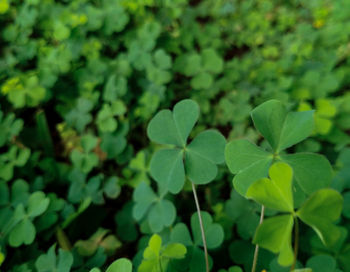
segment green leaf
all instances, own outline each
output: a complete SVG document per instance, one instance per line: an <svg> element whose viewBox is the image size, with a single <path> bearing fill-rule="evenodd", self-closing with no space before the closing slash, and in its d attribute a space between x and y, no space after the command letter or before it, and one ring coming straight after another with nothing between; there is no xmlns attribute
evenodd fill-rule
<svg viewBox="0 0 350 272"><path fill-rule="evenodd" d="M321 189L311 195L297 212L298 217L305 223L312 227L317 234L325 245L330 247L335 244L341 235L339 228L332 223L337 220L341 214L343 203L343 199L340 193L332 189Z"/></svg>
<svg viewBox="0 0 350 272"><path fill-rule="evenodd" d="M307 267L313 270L310 271L316 271L335 272L336 270L337 263L336 261L332 256L326 255L319 255L311 257L308 261L307 260L306 267Z"/></svg>
<svg viewBox="0 0 350 272"><path fill-rule="evenodd" d="M257 202L269 208L284 212L293 212L294 210L293 198L292 189L292 183L293 173L291 168L287 163L277 162L271 166L269 170L269 174L270 178L261 179L253 183L249 188L247 192L246 196L253 199Z"/></svg>
<svg viewBox="0 0 350 272"><path fill-rule="evenodd" d="M155 233L160 232L165 227L169 227L175 221L176 215L176 210L172 202L171 201L162 199L153 206L149 214L148 219L151 230Z"/></svg>
<svg viewBox="0 0 350 272"><path fill-rule="evenodd" d="M293 264L294 256L291 244L291 234L293 226L293 215L280 215L282 216L277 216L264 220L262 224L258 227L255 235L253 241L253 243L257 244L263 248L267 249L275 253L279 253L278 261L280 265L287 266Z"/></svg>
<svg viewBox="0 0 350 272"><path fill-rule="evenodd" d="M147 184L143 183L141 183L134 191L133 196L133 200L136 202L133 208L133 217L137 220L141 220L144 216L147 211L150 207L153 202L157 201L157 196L151 188Z"/></svg>
<svg viewBox="0 0 350 272"><path fill-rule="evenodd" d="M176 242L189 246L193 245L193 241L192 240L191 235L187 227L184 223L179 223L172 229L171 236L171 241Z"/></svg>
<svg viewBox="0 0 350 272"><path fill-rule="evenodd" d="M222 163L224 159L225 138L219 133L213 130L208 130L201 133L190 143L186 149L185 166L187 175L190 180L196 184L205 184L209 182L215 178L217 174L217 168L216 164Z"/></svg>
<svg viewBox="0 0 350 272"><path fill-rule="evenodd" d="M239 193L244 196L245 196L249 187L257 180L268 176L268 170L273 160L272 158L268 157L268 158L261 160L258 161L252 164L243 170L237 173L233 179L233 183L234 187L237 191Z"/></svg>
<svg viewBox="0 0 350 272"><path fill-rule="evenodd" d="M332 168L328 160L323 156L318 154L310 153L296 153L298 154L282 155L281 157L282 161L286 162L293 168L293 172L294 178L301 188L306 194L310 194L314 192L319 189L324 188L329 186L332 178Z"/></svg>
<svg viewBox="0 0 350 272"><path fill-rule="evenodd" d="M263 150L263 149L259 147L247 140L243 139L235 140L228 143L225 148L225 157L226 163L230 171L234 174L236 174L241 171L255 163L260 161L265 160L270 157L272 158L272 154Z"/></svg>
<svg viewBox="0 0 350 272"><path fill-rule="evenodd" d="M115 261L107 268L106 272L132 272L132 262L125 258L122 258Z"/></svg>
<svg viewBox="0 0 350 272"><path fill-rule="evenodd" d="M314 120L313 116L315 111L305 111L301 112L289 112L284 122L280 137L279 147L278 150L283 150L300 142L306 138L312 133L314 125Z"/></svg>
<svg viewBox="0 0 350 272"><path fill-rule="evenodd" d="M168 244L163 251L162 254L165 257L175 259L180 259L184 258L187 252L187 250L185 246L179 243L171 243L173 244Z"/></svg>
<svg viewBox="0 0 350 272"><path fill-rule="evenodd" d="M28 216L32 217L36 217L40 215L46 211L49 205L50 201L50 199L46 197L44 193L40 191L39 191L32 194L31 195L28 201Z"/></svg>
<svg viewBox="0 0 350 272"><path fill-rule="evenodd" d="M281 133L285 119L287 115L287 112L284 106L280 101L274 100L270 100L260 105L253 110L251 114L254 124L257 129L264 137L268 141L272 148L272 149L276 151L278 147Z"/></svg>
<svg viewBox="0 0 350 272"><path fill-rule="evenodd" d="M156 114L149 124L147 130L148 137L153 141L160 144L171 144L179 146L185 146L186 144L187 138L198 118L199 114L199 108L196 102L187 99L181 101L174 106L173 113L169 110L163 110Z"/></svg>
<svg viewBox="0 0 350 272"><path fill-rule="evenodd" d="M162 69L170 69L172 64L171 56L166 53L163 49L159 49L155 51L154 55L154 59L157 66Z"/></svg>
<svg viewBox="0 0 350 272"><path fill-rule="evenodd" d="M147 134L149 139L159 144L170 144L178 146L182 146L183 144L178 133L172 112L169 110L162 110L155 115L150 122L147 128Z"/></svg>
<svg viewBox="0 0 350 272"><path fill-rule="evenodd" d="M224 239L224 233L223 229L221 225L216 223L213 223L213 220L210 214L206 212L201 212L201 215L203 223L204 230L207 241L207 245L208 249L212 249L216 248L220 246ZM192 215L191 220L191 227L194 239L194 243L197 245L203 246L202 236L200 228L198 214L197 212Z"/></svg>
<svg viewBox="0 0 350 272"><path fill-rule="evenodd" d="M67 251L60 249L59 250L58 259L55 252L55 249L56 245L52 245L54 246L51 246L47 253L47 254L40 255L36 262L35 263L35 267L37 268L38 272L49 272L53 271L62 272L67 272L71 271L71 267L73 263L73 257L71 253Z"/></svg>
<svg viewBox="0 0 350 272"><path fill-rule="evenodd" d="M186 99L177 103L174 107L173 114L176 126L179 134L181 138L183 144L186 144L188 136L193 128L199 117L199 107L197 103L192 100Z"/></svg>
<svg viewBox="0 0 350 272"><path fill-rule="evenodd" d="M274 151L277 153L305 139L312 133L314 124L313 111L291 112L287 113L285 106L280 101L274 100L270 100L257 107L252 111L252 117L255 126L266 139L269 143Z"/></svg>
<svg viewBox="0 0 350 272"><path fill-rule="evenodd" d="M185 172L183 162L183 151L178 149L163 149L156 152L153 156L150 163L150 172L153 178L159 183L165 186L172 193L178 193L182 188L184 184L185 180Z"/></svg>
<svg viewBox="0 0 350 272"><path fill-rule="evenodd" d="M207 48L209 49L205 49L201 52L203 64L203 69L209 72L216 74L221 73L223 69L224 64L223 60L217 52L212 48Z"/></svg>
<svg viewBox="0 0 350 272"><path fill-rule="evenodd" d="M205 72L202 72L193 77L190 83L192 88L198 90L204 89L207 89L211 87L214 81L214 80L213 76L209 73Z"/></svg>
<svg viewBox="0 0 350 272"><path fill-rule="evenodd" d="M14 247L18 247L23 244L29 245L33 242L35 238L36 232L35 228L33 224L28 218L25 218L17 224L12 230L10 233L9 238L9 242L10 246Z"/></svg>

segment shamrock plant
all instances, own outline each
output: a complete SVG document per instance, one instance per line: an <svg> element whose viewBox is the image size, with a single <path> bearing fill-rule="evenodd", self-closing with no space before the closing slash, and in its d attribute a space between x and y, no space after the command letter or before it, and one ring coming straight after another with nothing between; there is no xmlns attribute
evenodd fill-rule
<svg viewBox="0 0 350 272"><path fill-rule="evenodd" d="M202 132L198 135L187 145L188 137L199 117L199 107L196 102L187 99L179 102L174 106L173 113L169 110L163 110L156 114L149 124L147 129L147 133L150 139L158 144L168 145L168 147L155 152L150 163L150 172L152 176L159 184L163 188L171 192L177 194L183 187L187 177L192 183L192 188L200 222L206 263L206 271L209 271L209 263L204 228L202 222L200 208L195 186L195 184L206 184L212 181L216 176L218 171L217 164L224 162L224 150L226 142L225 138L218 132L214 130L207 130Z"/></svg>
<svg viewBox="0 0 350 272"><path fill-rule="evenodd" d="M160 196L156 195L150 186L142 182L134 191L133 198L135 202L133 209L133 216L137 221L141 221L142 219L146 218L147 223L153 233L157 233L163 230L164 227L168 227L175 221L176 215L176 208L172 202L164 198L167 192L164 190L160 192Z"/></svg>
<svg viewBox="0 0 350 272"><path fill-rule="evenodd" d="M305 139L313 130L313 111L293 112L288 112L281 102L272 99L260 105L252 111L252 118L257 129L265 138L270 146L268 150L258 147L246 140L234 140L227 145L225 151L225 156L227 164L232 173L236 174L233 180L233 184L237 192L246 197L252 199L266 207L285 214L272 217L264 221L257 229L253 240L255 244L279 254L278 262L282 265L295 265L296 257L293 252L291 244L292 230L295 224L295 253L298 246L298 231L297 218L312 227L327 246L331 246L340 238L340 231L332 224L340 215L342 207L342 198L340 194L333 190L325 188L330 184L332 176L332 169L327 159L322 156L312 153L285 154L284 150ZM332 216L322 215L332 210ZM257 254L253 264L253 272L255 269ZM261 214L261 222L264 215L264 207ZM269 173L270 178L266 178Z"/></svg>
<svg viewBox="0 0 350 272"><path fill-rule="evenodd" d="M207 184L215 178L218 170L217 165L224 161L223 151L226 143L225 138L218 132L214 130L207 130L202 132L193 139L189 144L187 143L188 137L199 117L199 107L193 100L182 100L174 106L173 113L169 110L163 110L156 114L149 124L147 129L147 133L150 139L159 144L167 145L167 148L158 150L153 156L150 163L150 172L152 176L158 183L163 185L172 193L177 193L183 188L186 177L195 184Z"/></svg>
<svg viewBox="0 0 350 272"><path fill-rule="evenodd" d="M157 272L168 271L167 268L169 264L170 260L178 259L182 259L186 256L187 251L186 247L180 243L169 243L162 247L162 239L159 235L155 234L149 239L148 246L143 253L143 259L137 271L140 272Z"/></svg>
<svg viewBox="0 0 350 272"><path fill-rule="evenodd" d="M319 189L327 187L330 184L332 176L332 169L330 164L324 156L312 153L306 153L286 154L284 150L300 142L309 136L313 130L313 111L289 112L282 103L276 100L271 100L262 104L254 109L251 114L254 124L258 131L262 134L269 144L269 149L267 150L257 146L247 140L243 139L234 140L227 144L225 151L225 158L229 169L235 176L233 180L233 184L238 193L245 196L249 187L257 180L267 176L269 168L274 161L282 161L290 165L293 169L295 183L293 183L293 187L301 198L305 195L309 195Z"/></svg>
<svg viewBox="0 0 350 272"><path fill-rule="evenodd" d="M264 220L257 229L254 237L253 242L275 253L279 253L278 261L281 265L288 266L292 264L295 258L291 243L293 225L295 225L296 232L294 238L297 248L298 234L298 226L297 220L299 219L314 229L324 244L328 246L333 246L341 236L340 229L333 224L339 217L341 213L343 200L341 195L336 190L325 188L314 192L301 206L296 212L295 209L292 190L293 170L288 164L281 162L276 162L269 168L269 178L262 178L253 183L249 188L246 194L247 197L252 199L268 208L279 211L284 214L274 216Z"/></svg>

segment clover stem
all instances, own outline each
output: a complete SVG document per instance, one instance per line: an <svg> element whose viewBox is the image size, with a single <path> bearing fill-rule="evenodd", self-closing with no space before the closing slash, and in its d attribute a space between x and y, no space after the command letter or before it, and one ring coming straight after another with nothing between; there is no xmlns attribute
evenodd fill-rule
<svg viewBox="0 0 350 272"><path fill-rule="evenodd" d="M195 184L192 181L192 189L196 206L198 214L199 221L201 232L203 244L205 256L206 268L206 272L208 272L210 271L209 266L209 261L207 247L206 239L204 229L201 213L201 212L197 195Z"/></svg>
<svg viewBox="0 0 350 272"><path fill-rule="evenodd" d="M254 255L253 259L252 270L250 271L254 272L256 271L257 261L258 260L259 248L258 243L255 247ZM260 218L259 225L261 225L264 219L264 216L265 208L262 204L261 209L261 213Z"/></svg>
<svg viewBox="0 0 350 272"><path fill-rule="evenodd" d="M161 264L161 260L159 257L159 264L160 272L163 272L162 263Z"/></svg>
<svg viewBox="0 0 350 272"><path fill-rule="evenodd" d="M291 267L291 270L289 271L293 271L296 265L298 251L299 241L299 224L297 219L295 216L295 220L294 235L294 261Z"/></svg>

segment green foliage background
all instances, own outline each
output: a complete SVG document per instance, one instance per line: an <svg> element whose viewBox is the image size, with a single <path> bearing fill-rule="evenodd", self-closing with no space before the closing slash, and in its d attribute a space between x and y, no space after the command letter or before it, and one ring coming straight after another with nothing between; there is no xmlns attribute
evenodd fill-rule
<svg viewBox="0 0 350 272"><path fill-rule="evenodd" d="M327 271L350 271L350 242L348 236L350 225L350 76L350 0L304 0L281 1L275 0L56 0L0 0L0 265L1 271L88 271L94 267L103 270L117 258L129 257L136 268L140 265L152 234L159 233L164 246L181 243L187 247L186 259L174 261L178 256L162 252L159 258L165 258L169 271L203 271L204 262L199 231L194 215L195 209L189 182L178 195L167 193L152 180L149 169L151 156L160 147L147 139L147 124L159 110L173 107L180 99L191 98L199 104L201 113L197 125L189 138L193 138L207 128L217 128L228 140L244 138L267 147L267 142L254 130L250 115L251 110L266 100L278 99L294 111L315 110L315 127L310 138L288 149L289 152L319 152L329 159L335 169L331 186L344 196L344 208L338 224L342 226L342 238L334 248L326 248L311 230L302 225L299 265ZM250 270L254 248L251 241L259 220L259 205L238 195L232 188L232 176L222 163L214 182L198 187L201 206L212 237L209 248L213 271L239 271L238 264L245 272ZM278 265L276 256L261 249L258 268L274 272L289 271ZM267 215L274 215L274 211L267 211Z"/></svg>

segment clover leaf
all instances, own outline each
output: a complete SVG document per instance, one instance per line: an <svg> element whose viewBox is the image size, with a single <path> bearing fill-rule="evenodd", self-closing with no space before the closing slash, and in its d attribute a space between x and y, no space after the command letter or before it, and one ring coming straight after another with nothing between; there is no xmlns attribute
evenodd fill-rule
<svg viewBox="0 0 350 272"><path fill-rule="evenodd" d="M203 247L203 242L201 237L201 233L198 216L198 213L194 213L191 218L191 222L192 238L188 227L183 223L178 223L173 229L170 236L171 241L181 243L188 247L188 253L185 262L180 261L180 266L187 268L189 267L191 271L205 271L205 266L204 255L201 247ZM207 245L208 249L214 249L219 247L222 243L224 239L224 232L222 227L220 224L214 223L212 218L210 214L206 212L201 212L205 235L207 238Z"/></svg>
<svg viewBox="0 0 350 272"><path fill-rule="evenodd" d="M30 245L34 240L36 235L36 231L35 227L33 223L33 219L45 212L49 205L50 201L43 192L38 191L30 195L27 204L27 210L22 203L17 206L13 216L14 226L9 234L9 244L13 247L17 247L23 244Z"/></svg>
<svg viewBox="0 0 350 272"><path fill-rule="evenodd" d="M107 268L106 272L132 272L132 265L131 261L125 258L122 258L115 261Z"/></svg>
<svg viewBox="0 0 350 272"><path fill-rule="evenodd" d="M24 123L22 119L16 119L14 114L12 113L11 113L7 115L5 117L3 113L0 109L0 132L1 130L0 139L0 147L1 147L6 144L8 140L12 139L12 137L17 136L22 129Z"/></svg>
<svg viewBox="0 0 350 272"><path fill-rule="evenodd" d="M70 156L71 160L76 168L80 169L82 172L87 173L91 171L94 167L98 165L99 160L97 155L93 152L93 150L96 146L98 142L97 138L90 134L87 134L83 136L82 135L81 140L82 150L74 149L72 152Z"/></svg>
<svg viewBox="0 0 350 272"><path fill-rule="evenodd" d="M257 229L253 241L256 244L275 253L279 253L278 261L280 265L287 266L292 264L294 257L293 250L291 244L291 236L293 225L294 220L292 215L281 215L273 217L264 220L263 222Z"/></svg>
<svg viewBox="0 0 350 272"><path fill-rule="evenodd" d="M269 170L269 174L270 178L265 178L258 180L251 185L248 190L246 196L248 198L253 198L255 201L268 208L284 212L294 212L294 207L292 191L292 181L293 175L292 170L290 166L286 164L281 162L277 162L271 166Z"/></svg>
<svg viewBox="0 0 350 272"><path fill-rule="evenodd" d="M224 159L223 154L225 143L225 138L218 132L214 130L207 130L202 132L194 138L190 144L187 144L188 137L199 117L199 107L193 100L182 100L174 106L173 113L169 110L161 110L150 122L147 129L148 137L153 141L159 144L170 145L172 146L169 148L158 150L153 156L150 163L150 172L152 176L158 183L163 184L172 193L178 193L183 187L185 180L185 174L194 184L206 184L213 180L217 174L217 164L222 163Z"/></svg>
<svg viewBox="0 0 350 272"><path fill-rule="evenodd" d="M323 243L327 246L332 246L340 239L341 235L340 229L333 224L340 216L342 209L343 200L341 195L335 190L326 188L318 190L309 197L301 206L297 212L294 212L295 207L293 202L292 187L293 172L291 167L287 164L282 162L277 162L269 168L269 178L262 178L253 183L249 188L246 195L262 205L275 210L286 213L286 214L271 217L263 221L257 228L253 241L256 244L275 253L279 253L278 261L281 265L286 266L291 265L294 259L291 243L291 234L295 220L298 217L306 224L313 228Z"/></svg>
<svg viewBox="0 0 350 272"><path fill-rule="evenodd" d="M343 204L343 199L341 195L336 191L332 189L321 189L311 195L297 212L298 217L305 223L313 228L320 238L323 243L327 246L331 246L335 244L341 235L339 228L333 224L339 217L341 213Z"/></svg>
<svg viewBox="0 0 350 272"><path fill-rule="evenodd" d="M261 209L259 205L253 201L249 200L245 198L239 194L234 190L232 190L230 198L225 204L225 212L230 219L236 224L237 232L239 236L246 240L250 238L254 235L256 229L259 224L259 214Z"/></svg>
<svg viewBox="0 0 350 272"><path fill-rule="evenodd" d="M121 247L121 242L117 239L115 235L111 234L108 234L109 231L105 229L101 228L99 228L89 239L85 240L78 240L74 245L78 252L81 256L91 256L96 253L97 249L101 246L105 251L107 253L112 254L116 251L115 250Z"/></svg>
<svg viewBox="0 0 350 272"><path fill-rule="evenodd" d="M301 190L303 194L308 195L319 189L329 186L332 176L332 169L330 164L325 157L317 154L311 153L284 154L282 151L298 143L308 137L311 133L313 129L313 111L293 112L288 112L283 104L276 100L269 100L254 109L251 114L254 124L257 129L265 138L271 147L271 151L267 151L244 139L234 140L227 144L225 150L225 159L228 167L235 176L233 182L235 188L237 192L245 196L250 185L257 180L267 176L269 168L274 161L280 161L288 163L293 168L294 179Z"/></svg>
<svg viewBox="0 0 350 272"><path fill-rule="evenodd" d="M11 180L13 176L14 172L14 168L20 166L24 166L28 160L30 156L30 149L27 148L21 149L16 146L11 146L8 152L4 153L0 155L0 178L6 181Z"/></svg>
<svg viewBox="0 0 350 272"><path fill-rule="evenodd" d="M109 198L113 199L119 197L120 190L119 181L117 177L113 176L106 178L102 174L91 177L87 181L86 174L77 169L73 169L69 174L68 178L71 182L68 193L68 198L70 202L75 203L80 203L83 199L90 198L93 203L101 205L105 202L103 193Z"/></svg>
<svg viewBox="0 0 350 272"><path fill-rule="evenodd" d="M134 191L133 197L135 204L133 208L133 216L137 221L141 221L142 219L147 218L147 221L152 232L155 233L162 231L164 227L169 227L175 221L176 215L176 209L173 203L167 199L163 199L164 193L158 197L154 192L150 186L145 183L141 183Z"/></svg>
<svg viewBox="0 0 350 272"><path fill-rule="evenodd" d="M137 271L140 272L146 272L153 271L157 272L166 271L170 260L173 259L181 259L185 257L187 250L185 246L180 243L172 243L165 245L167 246L162 246L162 240L160 236L154 233L150 239L147 247L144 251L143 255L143 259Z"/></svg>
<svg viewBox="0 0 350 272"><path fill-rule="evenodd" d="M58 251L58 257L55 252L56 245L52 245L54 246L51 246L47 253L39 256L35 263L35 266L38 272L49 272L53 271L62 272L67 272L71 271L71 268L73 264L73 258L72 254L68 251L67 251L60 249Z"/></svg>
<svg viewBox="0 0 350 272"><path fill-rule="evenodd" d="M21 108L26 106L31 107L37 106L41 101L45 99L46 93L46 88L42 87L39 81L39 78L35 75L28 74L21 79L17 77L11 78L7 80L1 88L1 92L5 95L7 95L9 101L13 104L15 108Z"/></svg>
<svg viewBox="0 0 350 272"><path fill-rule="evenodd" d="M79 133L80 132L84 132L83 131L88 124L92 121L92 116L90 113L92 110L94 105L93 102L86 98L83 97L79 97L76 102L76 106L65 115L65 119L68 125L77 129Z"/></svg>

